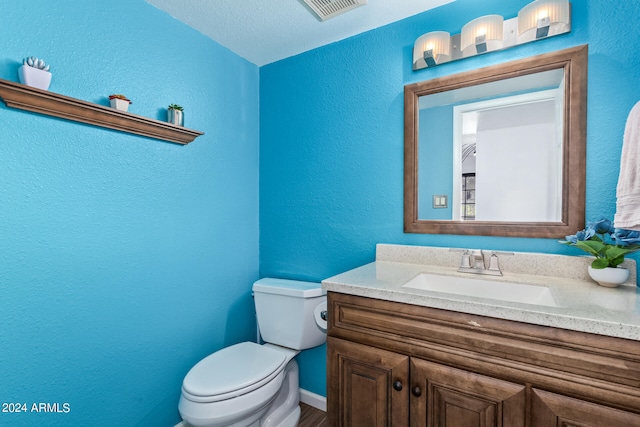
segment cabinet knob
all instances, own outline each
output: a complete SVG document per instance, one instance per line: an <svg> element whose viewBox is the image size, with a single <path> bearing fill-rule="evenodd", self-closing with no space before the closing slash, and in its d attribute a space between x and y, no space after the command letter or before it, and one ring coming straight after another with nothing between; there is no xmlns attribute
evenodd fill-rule
<svg viewBox="0 0 640 427"><path fill-rule="evenodd" d="M400 381L395 381L393 384L393 388L397 391L401 391L403 387L402 382Z"/></svg>
<svg viewBox="0 0 640 427"><path fill-rule="evenodd" d="M421 388L417 386L412 389L413 396L414 395L416 397L420 397L421 395Z"/></svg>

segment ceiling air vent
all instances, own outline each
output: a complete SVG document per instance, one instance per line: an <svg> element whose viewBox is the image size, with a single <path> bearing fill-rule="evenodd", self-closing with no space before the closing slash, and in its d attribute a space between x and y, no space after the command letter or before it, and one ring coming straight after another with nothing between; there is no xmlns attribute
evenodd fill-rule
<svg viewBox="0 0 640 427"><path fill-rule="evenodd" d="M359 6L366 4L368 0L301 0L310 7L313 12L323 21L353 9Z"/></svg>

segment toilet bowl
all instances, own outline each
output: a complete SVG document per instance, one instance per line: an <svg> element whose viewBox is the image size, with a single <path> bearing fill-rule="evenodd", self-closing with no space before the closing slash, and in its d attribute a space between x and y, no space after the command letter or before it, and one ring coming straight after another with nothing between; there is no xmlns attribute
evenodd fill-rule
<svg viewBox="0 0 640 427"><path fill-rule="evenodd" d="M300 350L320 345L326 341L326 330L319 328L314 319L314 311L318 305L325 302L326 298L318 283L303 282L278 279L261 279L253 285L259 328L266 343L262 345L251 342L244 342L220 350L208 356L196 364L185 376L178 408L183 420L195 427L247 426L264 427L296 427L300 415L298 381L298 366L294 358Z"/></svg>

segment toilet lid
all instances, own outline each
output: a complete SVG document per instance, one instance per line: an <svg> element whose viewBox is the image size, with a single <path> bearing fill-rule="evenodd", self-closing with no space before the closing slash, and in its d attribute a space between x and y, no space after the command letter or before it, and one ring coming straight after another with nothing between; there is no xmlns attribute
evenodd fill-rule
<svg viewBox="0 0 640 427"><path fill-rule="evenodd" d="M188 373L183 382L183 389L190 394L197 396L215 396L247 388L259 382L280 369L285 363L285 355L277 350L250 342L245 342L222 349L208 356L195 365Z"/></svg>

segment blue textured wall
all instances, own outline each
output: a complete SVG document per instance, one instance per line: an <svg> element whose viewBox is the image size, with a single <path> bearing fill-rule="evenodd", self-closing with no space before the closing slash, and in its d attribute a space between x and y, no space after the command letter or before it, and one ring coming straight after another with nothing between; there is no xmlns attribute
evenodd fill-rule
<svg viewBox="0 0 640 427"><path fill-rule="evenodd" d="M108 5L80 0L30 0L26 2L0 1L0 78L15 81L22 57L36 55L51 63L53 81L49 90L88 101L107 104L106 95L122 92L132 99L131 112L164 121L169 102L184 105L187 127L206 132L187 147L7 108L0 101L0 403L37 403L69 403L70 413L0 414L0 426L172 426L180 421L177 406L182 378L200 358L226 345L255 337L255 317L249 288L258 275L259 68L141 0L111 0Z"/></svg>
<svg viewBox="0 0 640 427"><path fill-rule="evenodd" d="M229 344L253 338L255 321L249 286L259 275L319 280L373 260L376 243L382 242L576 254L553 240L403 234L402 230L403 116L402 86L408 83L586 43L590 44L587 170L587 217L612 216L623 127L628 111L640 97L640 44L632 18L640 14L638 2L621 2L614 8L594 0L573 0L573 33L506 51L416 72L410 71L413 40L428 30L441 29L456 33L468 20L490 12L512 16L528 1L464 0L259 69L140 0L112 0L107 8L76 0L59 1L31 0L27 4L0 1L2 53L0 57L0 79L15 80L22 56L40 55L53 65L52 91L105 105L108 93L123 92L133 99L132 112L163 120L165 106L175 101L186 107L186 126L207 132L186 147L10 109L0 102L0 402L70 403L69 414L0 414L0 425L25 426L39 425L144 426L173 425L179 420L176 406L183 376L190 367L207 354ZM324 345L300 355L301 387L325 395Z"/></svg>
<svg viewBox="0 0 640 427"><path fill-rule="evenodd" d="M415 72L411 71L412 49L415 38L428 31L443 30L457 34L465 23L479 16L492 13L513 17L529 0L459 0L444 7L260 68L261 144L260 273L266 275L318 280L373 261L376 242L574 254L580 252L558 244L555 239L540 239L403 234L403 85L414 82L587 43L589 47L589 77L587 147L587 220L603 215L612 218L615 208L615 194L624 125L629 110L640 97L640 40L634 18L640 16L640 2L618 2L614 8L605 1L573 0L573 31L569 34L511 49ZM300 355L302 387L321 394L325 392L325 371L321 348Z"/></svg>

